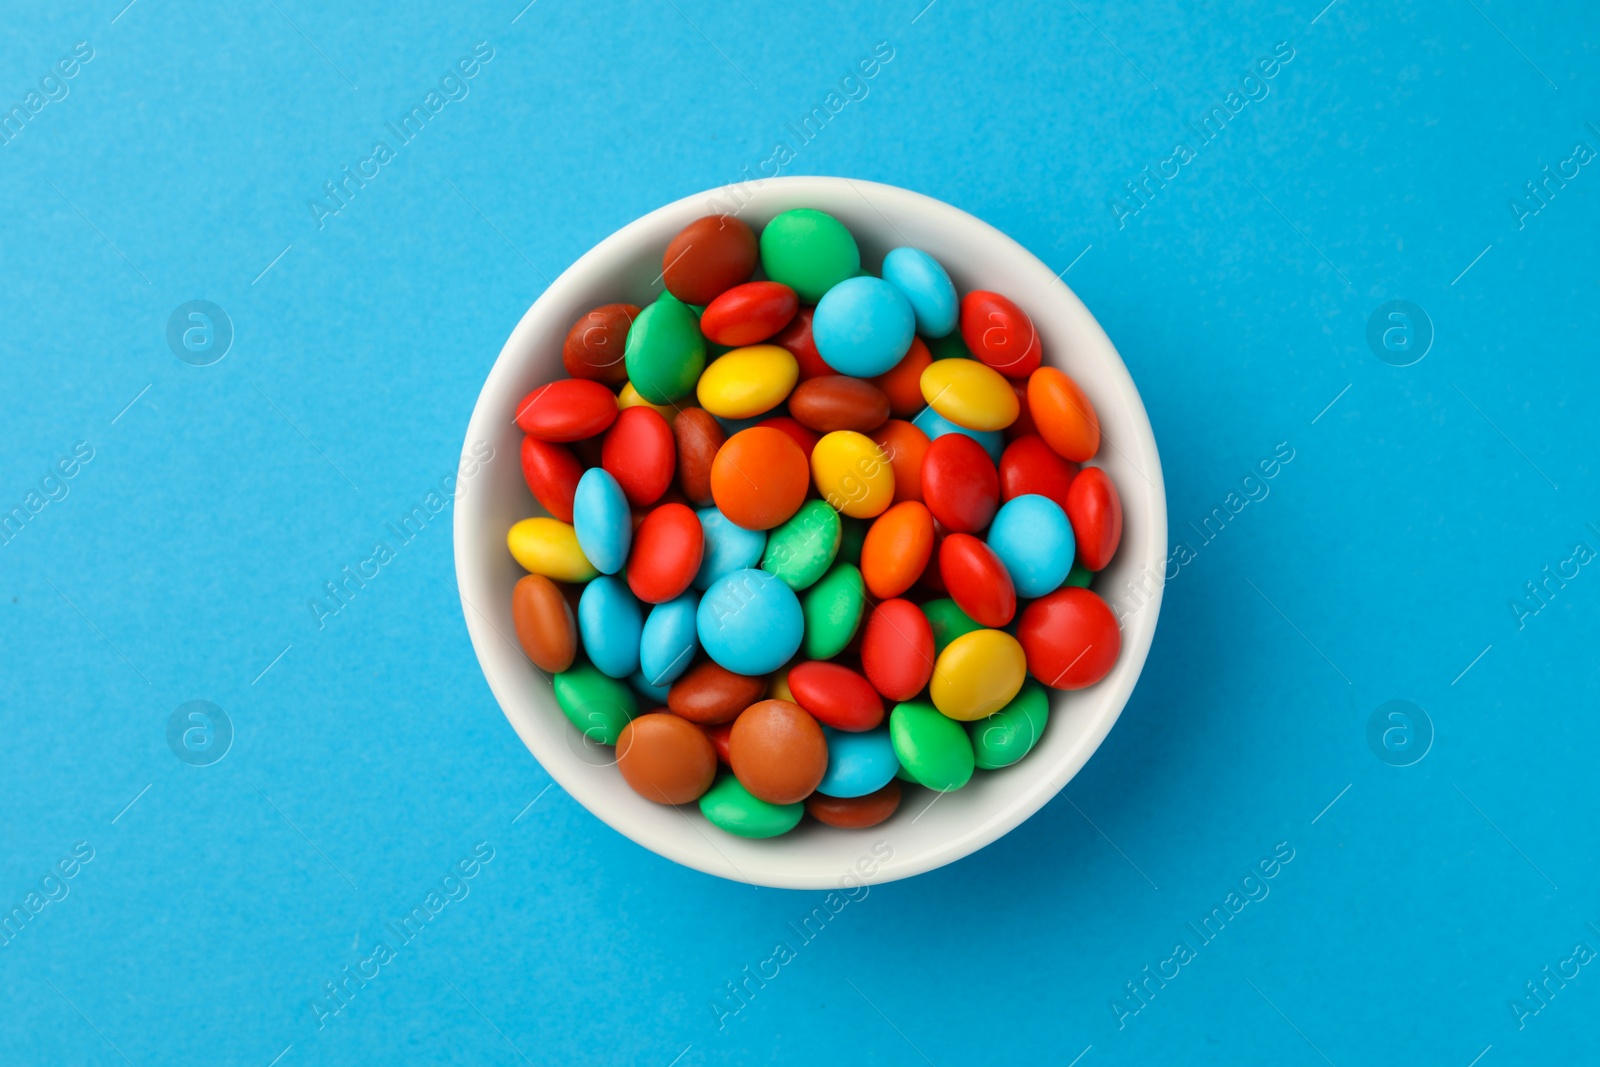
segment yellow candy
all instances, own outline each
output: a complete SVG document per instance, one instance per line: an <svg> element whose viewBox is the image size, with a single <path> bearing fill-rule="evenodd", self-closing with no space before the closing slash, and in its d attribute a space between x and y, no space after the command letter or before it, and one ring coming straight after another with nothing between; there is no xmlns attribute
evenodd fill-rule
<svg viewBox="0 0 1600 1067"><path fill-rule="evenodd" d="M786 398L797 382L799 370L795 357L787 350L776 345L762 344L735 349L726 353L709 364L698 381L697 394L701 406L715 416L732 419L750 418L772 409Z"/></svg>
<svg viewBox="0 0 1600 1067"><path fill-rule="evenodd" d="M648 407L654 410L666 420L669 426L673 425L675 419L680 409L672 404L654 404L644 399L638 392L633 383L630 381L625 384L618 397L618 408L623 409L638 406Z"/></svg>
<svg viewBox="0 0 1600 1067"><path fill-rule="evenodd" d="M850 431L835 431L821 438L811 454L811 466L815 484L825 500L837 510L848 516L859 518L873 518L888 509L894 494L894 474L886 456L875 442L861 433Z"/></svg>
<svg viewBox="0 0 1600 1067"><path fill-rule="evenodd" d="M559 581L582 582L596 577L599 573L582 552L573 527L554 518L536 517L516 522L507 534L507 543L511 554L525 570Z"/></svg>
<svg viewBox="0 0 1600 1067"><path fill-rule="evenodd" d="M992 368L976 360L960 359L937 359L923 370L919 381L920 389L926 401L939 415L964 428L982 431L1002 430L1018 418L1020 408L1018 397L1007 380Z"/></svg>
<svg viewBox="0 0 1600 1067"><path fill-rule="evenodd" d="M1011 635L999 630L981 629L964 634L952 641L937 658L931 680L929 694L936 708L949 718L964 721L982 720L1010 703L1020 690L1026 678L1026 656L1020 643Z"/></svg>
<svg viewBox="0 0 1600 1067"><path fill-rule="evenodd" d="M788 674L791 669L803 661L798 657L779 669L773 676L769 684L767 695L768 699L781 699L793 703L797 703L787 681Z"/></svg>

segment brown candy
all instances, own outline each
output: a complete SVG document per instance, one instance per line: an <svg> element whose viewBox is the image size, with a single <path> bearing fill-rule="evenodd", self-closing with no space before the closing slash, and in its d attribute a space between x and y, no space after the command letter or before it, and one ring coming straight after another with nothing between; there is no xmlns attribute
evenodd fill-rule
<svg viewBox="0 0 1600 1067"><path fill-rule="evenodd" d="M642 796L655 802L672 805L689 803L699 798L711 786L717 766L717 759L711 742L699 727L674 715L655 711L632 720L619 734L616 747L618 769L627 783Z"/></svg>
<svg viewBox="0 0 1600 1067"><path fill-rule="evenodd" d="M571 666L577 652L577 633L573 612L561 587L546 576L530 574L518 580L513 590L512 607L514 628L524 652L535 665L549 673L559 673Z"/></svg>
<svg viewBox="0 0 1600 1067"><path fill-rule="evenodd" d="M696 506L703 507L713 503L711 487L711 467L718 451L726 440L726 435L721 426L711 414L700 408L684 408L672 424L677 450L678 482L684 495Z"/></svg>
<svg viewBox="0 0 1600 1067"><path fill-rule="evenodd" d="M843 375L831 375L808 379L799 383L788 398L789 414L804 426L822 433L846 430L868 433L880 427L890 416L890 399L881 389L867 381Z"/></svg>
<svg viewBox="0 0 1600 1067"><path fill-rule="evenodd" d="M667 702L670 711L690 721L704 725L713 725L731 721L765 694L767 678L741 675L729 671L712 661L707 660L691 668L670 687Z"/></svg>
<svg viewBox="0 0 1600 1067"><path fill-rule="evenodd" d="M745 222L731 215L712 215L695 220L678 233L668 245L663 256L663 279L666 289L685 304L706 306L721 293L748 280L755 270L758 258L757 236Z"/></svg>
<svg viewBox="0 0 1600 1067"><path fill-rule="evenodd" d="M626 336L634 318L641 312L635 305L618 303L595 308L579 318L570 329L564 341L562 355L564 365L570 377L595 380L611 386L620 385L628 379L623 357Z"/></svg>
<svg viewBox="0 0 1600 1067"><path fill-rule="evenodd" d="M886 786L870 794L853 798L838 798L814 792L806 801L806 810L814 818L827 825L843 829L858 829L878 825L890 817L897 809L901 799L901 782L892 779Z"/></svg>
<svg viewBox="0 0 1600 1067"><path fill-rule="evenodd" d="M735 721L730 736L730 765L740 783L753 795L770 803L782 805L800 802L813 793L828 769L828 751L825 736L816 720L798 705L786 700L768 699L750 706Z"/></svg>

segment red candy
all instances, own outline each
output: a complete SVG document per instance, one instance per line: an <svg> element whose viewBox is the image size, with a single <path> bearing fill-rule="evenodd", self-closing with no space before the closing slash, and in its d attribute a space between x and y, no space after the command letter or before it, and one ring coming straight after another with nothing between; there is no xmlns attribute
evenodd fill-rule
<svg viewBox="0 0 1600 1067"><path fill-rule="evenodd" d="M897 504L907 500L922 500L921 468L929 443L927 436L912 423L898 419L891 419L869 435L879 446L889 461L894 474L895 486L892 502Z"/></svg>
<svg viewBox="0 0 1600 1067"><path fill-rule="evenodd" d="M647 406L636 406L622 410L605 435L601 455L601 466L616 479L631 505L640 506L656 503L672 483L676 465L676 446L673 430L659 413Z"/></svg>
<svg viewBox="0 0 1600 1067"><path fill-rule="evenodd" d="M1070 488L1078 474L1078 465L1063 458L1038 435L1030 434L1016 438L1001 455L999 474L1002 501L1008 501L1020 495L1034 494L1047 497L1067 512Z"/></svg>
<svg viewBox="0 0 1600 1067"><path fill-rule="evenodd" d="M892 599L881 602L868 617L862 631L860 654L864 671L874 688L886 698L898 702L912 699L926 686L932 674L935 659L933 633L927 618L915 604L905 599Z"/></svg>
<svg viewBox="0 0 1600 1067"><path fill-rule="evenodd" d="M1000 558L982 541L967 533L952 533L939 546L939 574L950 596L967 615L986 627L999 628L1008 624L1015 615L1017 603L1013 583Z"/></svg>
<svg viewBox="0 0 1600 1067"><path fill-rule="evenodd" d="M1122 531L1122 510L1119 496L1110 478L1099 467L1085 467L1073 482L1064 508L1075 535L1078 561L1090 571L1099 571L1109 564L1119 544Z"/></svg>
<svg viewBox="0 0 1600 1067"><path fill-rule="evenodd" d="M746 281L755 270L759 255L757 239L750 227L737 217L726 215L711 215L692 222L675 236L664 251L662 277L667 290L684 303L699 306L707 306L723 292Z"/></svg>
<svg viewBox="0 0 1600 1067"><path fill-rule="evenodd" d="M618 417L617 397L601 383L584 379L561 379L533 389L519 404L515 418L517 425L527 433L544 441L564 443L591 437L606 430Z"/></svg>
<svg viewBox="0 0 1600 1067"><path fill-rule="evenodd" d="M1121 635L1117 621L1111 610L1097 594L1088 589L1067 586L1032 602L1021 613L1016 635L1025 652L1028 672L1044 684L1063 690L1082 689L1102 679L1115 665L1121 647Z"/></svg>
<svg viewBox="0 0 1600 1067"><path fill-rule="evenodd" d="M619 386L628 380L624 360L625 339L633 320L641 312L638 306L618 303L606 305L593 309L577 320L566 335L562 353L564 367L572 378L595 380L611 386Z"/></svg>
<svg viewBox="0 0 1600 1067"><path fill-rule="evenodd" d="M976 358L1008 377L1025 378L1040 366L1042 350L1037 332L1030 318L1012 301L997 293L978 290L968 293L961 301L959 324L963 340Z"/></svg>
<svg viewBox="0 0 1600 1067"><path fill-rule="evenodd" d="M844 731L859 732L873 729L882 723L885 713L881 697L866 677L838 663L823 661L812 661L799 664L788 672L787 681L795 701L822 723Z"/></svg>
<svg viewBox="0 0 1600 1067"><path fill-rule="evenodd" d="M701 332L713 342L731 347L752 345L769 339L793 319L799 307L798 297L793 289L780 283L769 281L755 281L735 286L716 297L705 309L700 319Z"/></svg>
<svg viewBox="0 0 1600 1067"><path fill-rule="evenodd" d="M921 373L933 362L931 354L922 339L914 336L909 351L890 371L869 380L886 394L889 400L891 414L897 418L906 419L919 413L927 404L920 387Z"/></svg>
<svg viewBox="0 0 1600 1067"><path fill-rule="evenodd" d="M763 420L755 425L776 429L786 434L798 445L808 458L820 439L820 435L804 426L795 419L788 416L777 416Z"/></svg>
<svg viewBox="0 0 1600 1067"><path fill-rule="evenodd" d="M569 524L573 518L573 504L576 487L584 472L583 466L566 446L543 441L530 435L525 435L521 449L521 467L530 491L551 516Z"/></svg>
<svg viewBox="0 0 1600 1067"><path fill-rule="evenodd" d="M809 305L800 308L788 326L770 338L770 342L785 348L795 356L799 367L799 381L837 373L823 361L816 347L812 333L812 320L814 308Z"/></svg>
<svg viewBox="0 0 1600 1067"><path fill-rule="evenodd" d="M683 503L668 503L656 508L647 515L635 531L626 569L628 586L640 600L654 604L673 599L688 588L701 564L704 545L702 528L695 512Z"/></svg>
<svg viewBox="0 0 1600 1067"><path fill-rule="evenodd" d="M719 724L701 727L711 742L718 759L723 765L731 765L730 750L730 738L732 727L731 721Z"/></svg>
<svg viewBox="0 0 1600 1067"><path fill-rule="evenodd" d="M987 452L972 438L962 433L948 433L930 442L923 459L921 474L922 499L939 522L951 532L977 533L989 524L999 504L999 480L997 472Z"/></svg>

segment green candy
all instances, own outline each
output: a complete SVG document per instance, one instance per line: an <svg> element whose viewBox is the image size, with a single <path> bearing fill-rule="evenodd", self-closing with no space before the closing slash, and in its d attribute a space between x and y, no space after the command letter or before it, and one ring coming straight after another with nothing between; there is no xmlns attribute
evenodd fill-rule
<svg viewBox="0 0 1600 1067"><path fill-rule="evenodd" d="M1049 699L1043 685L1030 678L1011 702L987 718L966 723L974 751L977 767L987 770L997 769L1018 762L1036 745L1047 724L1049 713Z"/></svg>
<svg viewBox="0 0 1600 1067"><path fill-rule="evenodd" d="M590 740L605 745L615 745L622 730L638 713L637 698L626 682L606 676L591 664L580 661L566 671L556 674L553 679L554 693L559 706L572 723Z"/></svg>
<svg viewBox="0 0 1600 1067"><path fill-rule="evenodd" d="M867 520L842 516L842 538L838 558L859 567L864 540L870 524Z"/></svg>
<svg viewBox="0 0 1600 1067"><path fill-rule="evenodd" d="M968 359L974 358L958 329L941 338L925 341L933 359L961 358Z"/></svg>
<svg viewBox="0 0 1600 1067"><path fill-rule="evenodd" d="M788 520L770 532L760 568L777 577L798 593L819 580L833 563L839 551L841 540L840 515L826 501L814 500L806 503Z"/></svg>
<svg viewBox="0 0 1600 1067"><path fill-rule="evenodd" d="M626 373L641 397L652 403L661 404L676 400L693 392L706 362L705 340L692 309L668 294L663 295L641 311L628 330L624 353Z"/></svg>
<svg viewBox="0 0 1600 1067"><path fill-rule="evenodd" d="M898 704L890 713L889 728L892 746L902 766L918 784L940 791L956 790L967 784L975 770L975 757L972 744L962 723L947 717L925 700Z"/></svg>
<svg viewBox="0 0 1600 1067"><path fill-rule="evenodd" d="M804 627L803 653L808 659L825 660L837 656L853 639L860 624L865 610L865 592L863 578L858 568L849 562L839 562L820 580L809 589L802 600Z"/></svg>
<svg viewBox="0 0 1600 1067"><path fill-rule="evenodd" d="M804 812L804 804L775 805L755 797L733 775L728 774L710 788L699 800L700 811L709 822L728 833L747 838L765 838L777 836L792 830L799 822Z"/></svg>
<svg viewBox="0 0 1600 1067"><path fill-rule="evenodd" d="M859 248L847 228L831 215L812 209L796 209L777 215L763 228L759 241L761 261L768 278L794 288L804 304L816 304L833 285L856 275L861 265Z"/></svg>
<svg viewBox="0 0 1600 1067"><path fill-rule="evenodd" d="M896 779L918 785L917 781L905 767L901 766L897 771L895 777Z"/></svg>
<svg viewBox="0 0 1600 1067"><path fill-rule="evenodd" d="M1081 562L1074 561L1071 569L1063 584L1087 589L1090 585L1095 573L1083 566Z"/></svg>
<svg viewBox="0 0 1600 1067"><path fill-rule="evenodd" d="M922 605L922 610L929 622L933 632L936 657L955 639L965 634L984 628L981 624L973 620L950 598L929 601Z"/></svg>

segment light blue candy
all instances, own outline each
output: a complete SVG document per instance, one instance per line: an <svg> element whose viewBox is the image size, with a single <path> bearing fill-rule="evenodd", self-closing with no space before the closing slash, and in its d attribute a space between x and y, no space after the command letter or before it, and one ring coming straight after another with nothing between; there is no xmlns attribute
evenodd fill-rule
<svg viewBox="0 0 1600 1067"><path fill-rule="evenodd" d="M973 438L986 450L992 461L998 464L1005 445L1002 431L979 431L960 426L946 419L931 407L925 408L911 420L914 425L923 431L930 441L949 433L961 433Z"/></svg>
<svg viewBox="0 0 1600 1067"><path fill-rule="evenodd" d="M947 336L957 325L959 306L955 287L943 267L927 253L913 247L899 247L889 252L883 263L882 277L902 293L913 308L917 332L930 339Z"/></svg>
<svg viewBox="0 0 1600 1067"><path fill-rule="evenodd" d="M644 677L642 671L633 673L627 680L635 692L646 699L651 707L662 707L666 705L669 693L670 685L652 686Z"/></svg>
<svg viewBox="0 0 1600 1067"><path fill-rule="evenodd" d="M699 648L696 615L700 594L691 590L652 608L643 626L639 650L640 671L651 686L666 686L678 678L689 666Z"/></svg>
<svg viewBox="0 0 1600 1067"><path fill-rule="evenodd" d="M766 531L752 531L736 525L713 506L699 509L697 513L703 530L703 552L701 565L692 583L695 589L706 590L717 580L734 571L757 566L765 551L767 536Z"/></svg>
<svg viewBox="0 0 1600 1067"><path fill-rule="evenodd" d="M797 653L803 637L804 621L798 598L786 583L765 571L746 568L724 575L707 590L698 607L697 628L701 645L713 660L731 672L747 675L762 675L776 670Z"/></svg>
<svg viewBox="0 0 1600 1067"><path fill-rule="evenodd" d="M640 643L643 619L640 603L623 580L612 576L603 575L589 581L579 600L578 621L584 649L596 668L614 678L626 678L640 668Z"/></svg>
<svg viewBox="0 0 1600 1067"><path fill-rule="evenodd" d="M631 543L632 531L631 513L625 494L614 477L602 468L597 467L587 470L580 479L575 492L573 507L573 525L582 553L602 574L615 574L624 566Z"/></svg>
<svg viewBox="0 0 1600 1067"><path fill-rule="evenodd" d="M871 277L853 277L845 280L830 288L817 305L813 316L812 333L819 354L828 365L840 373L860 377L871 377L887 372L905 356L914 337L916 321L912 305L902 293L887 281Z"/></svg>
<svg viewBox="0 0 1600 1067"><path fill-rule="evenodd" d="M893 779L901 767L891 742L887 725L866 732L845 732L823 725L828 751L828 762L826 774L817 787L817 791L831 797L850 798L864 796L884 787Z"/></svg>
<svg viewBox="0 0 1600 1067"><path fill-rule="evenodd" d="M987 543L1004 565L1020 598L1036 598L1054 591L1061 586L1072 567L1075 554L1075 536L1069 521L1059 505L1042 495L1024 494L1006 502L997 511L987 536Z"/></svg>

